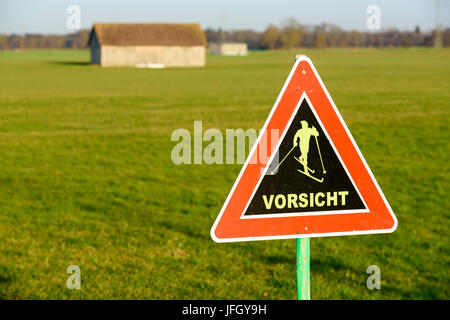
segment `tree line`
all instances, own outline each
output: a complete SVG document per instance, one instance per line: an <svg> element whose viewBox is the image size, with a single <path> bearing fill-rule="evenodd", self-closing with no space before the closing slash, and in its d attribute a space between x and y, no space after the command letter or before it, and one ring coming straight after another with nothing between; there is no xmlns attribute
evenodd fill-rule
<svg viewBox="0 0 450 320"><path fill-rule="evenodd" d="M0 50L36 49L84 49L88 48L88 42L90 30L81 30L75 33L64 35L44 35L40 34L10 35L0 35Z"/></svg>
<svg viewBox="0 0 450 320"><path fill-rule="evenodd" d="M298 47L313 48L346 47L374 47L378 48L387 47L409 47L413 46L422 47L430 47L435 45L436 38L444 46L450 46L450 28L441 31L435 30L428 32L422 32L418 26L412 31L402 31L392 28L376 32L367 31L363 32L354 30L350 31L345 30L334 24L325 24L309 26L300 24L294 19L289 19L280 26L271 24L262 32L251 30L224 31L220 30L206 29L205 33L209 42L218 42L222 41L231 42L247 42L249 49L286 49Z"/></svg>
<svg viewBox="0 0 450 320"><path fill-rule="evenodd" d="M298 47L312 48L347 47L409 47L413 46L424 47L434 46L437 40L444 46L450 46L450 28L441 31L437 30L422 33L418 26L412 31L400 31L393 28L376 32L364 31L347 31L333 24L324 24L311 26L298 23L295 19L288 19L279 26L270 24L264 31L246 30L239 30L227 31L209 28L204 30L208 42L245 42L250 49L286 49ZM87 49L90 30L81 30L75 33L64 35L43 35L39 34L11 35L0 35L0 50L68 48L67 49Z"/></svg>

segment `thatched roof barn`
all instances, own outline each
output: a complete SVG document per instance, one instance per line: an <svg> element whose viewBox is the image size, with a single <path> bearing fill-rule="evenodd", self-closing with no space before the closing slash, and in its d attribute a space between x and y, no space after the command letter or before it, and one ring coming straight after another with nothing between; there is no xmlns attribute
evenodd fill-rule
<svg viewBox="0 0 450 320"><path fill-rule="evenodd" d="M91 51L91 63L103 66L127 66L150 67L205 66L205 48L207 44L205 36L199 24L143 24L113 23L95 23L90 34L88 43Z"/></svg>

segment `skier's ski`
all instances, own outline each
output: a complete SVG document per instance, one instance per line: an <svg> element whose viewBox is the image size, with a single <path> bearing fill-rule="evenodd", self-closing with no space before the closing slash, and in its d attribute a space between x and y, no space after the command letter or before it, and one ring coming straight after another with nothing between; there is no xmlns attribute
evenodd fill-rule
<svg viewBox="0 0 450 320"><path fill-rule="evenodd" d="M317 182L322 183L324 179L323 177L320 179L319 179L315 177L314 177L308 173L306 173L303 171L299 169L298 170L299 172L313 179L314 180L319 181Z"/></svg>
<svg viewBox="0 0 450 320"><path fill-rule="evenodd" d="M315 170L311 169L308 167L307 168L311 173L315 173ZM303 165L303 164L300 160L299 158L298 160L298 158L294 156L295 160L296 160Z"/></svg>

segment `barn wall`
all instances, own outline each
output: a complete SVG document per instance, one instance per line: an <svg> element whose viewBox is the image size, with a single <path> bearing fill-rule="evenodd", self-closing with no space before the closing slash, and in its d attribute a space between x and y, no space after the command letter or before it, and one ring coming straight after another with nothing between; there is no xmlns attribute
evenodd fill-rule
<svg viewBox="0 0 450 320"><path fill-rule="evenodd" d="M101 47L100 47L98 39L95 32L94 33L91 40L90 50L91 60L91 64L99 64L102 62L100 61L101 55Z"/></svg>
<svg viewBox="0 0 450 320"><path fill-rule="evenodd" d="M172 46L168 47L160 46L140 46L136 47L132 46L102 46L101 55L101 66L132 66L153 64L154 65L164 65L164 67L199 66L205 66L205 47L201 46L185 47L178 47Z"/></svg>
<svg viewBox="0 0 450 320"><path fill-rule="evenodd" d="M225 43L223 44L222 45L222 54L227 55L247 55L247 44L245 43Z"/></svg>
<svg viewBox="0 0 450 320"><path fill-rule="evenodd" d="M212 54L216 54L221 55L222 53L222 48L221 44L215 43L210 43L209 45L210 53Z"/></svg>
<svg viewBox="0 0 450 320"><path fill-rule="evenodd" d="M228 55L247 55L248 52L246 43L210 43L209 46L211 54Z"/></svg>

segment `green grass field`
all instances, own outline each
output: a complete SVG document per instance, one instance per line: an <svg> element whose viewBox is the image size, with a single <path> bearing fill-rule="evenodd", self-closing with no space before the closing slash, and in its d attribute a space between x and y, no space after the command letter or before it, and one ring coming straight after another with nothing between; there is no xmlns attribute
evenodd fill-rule
<svg viewBox="0 0 450 320"><path fill-rule="evenodd" d="M203 120L203 130L210 128L261 128L292 66L296 51L253 52L247 57L228 57L208 56L206 68L152 70L128 68L101 68L89 65L88 51L0 52L0 299L296 299L295 240L264 241L216 245L210 238L210 229L242 165L173 165L170 155L173 145L169 135L177 128L193 129L193 120ZM397 216L400 225L393 234L311 239L311 290L313 299L450 299L449 180L450 50L414 49L369 50L347 50L301 51L311 58ZM81 290L66 289L66 269L71 263L81 267ZM368 290L366 268L374 264L381 268L381 290Z"/></svg>

